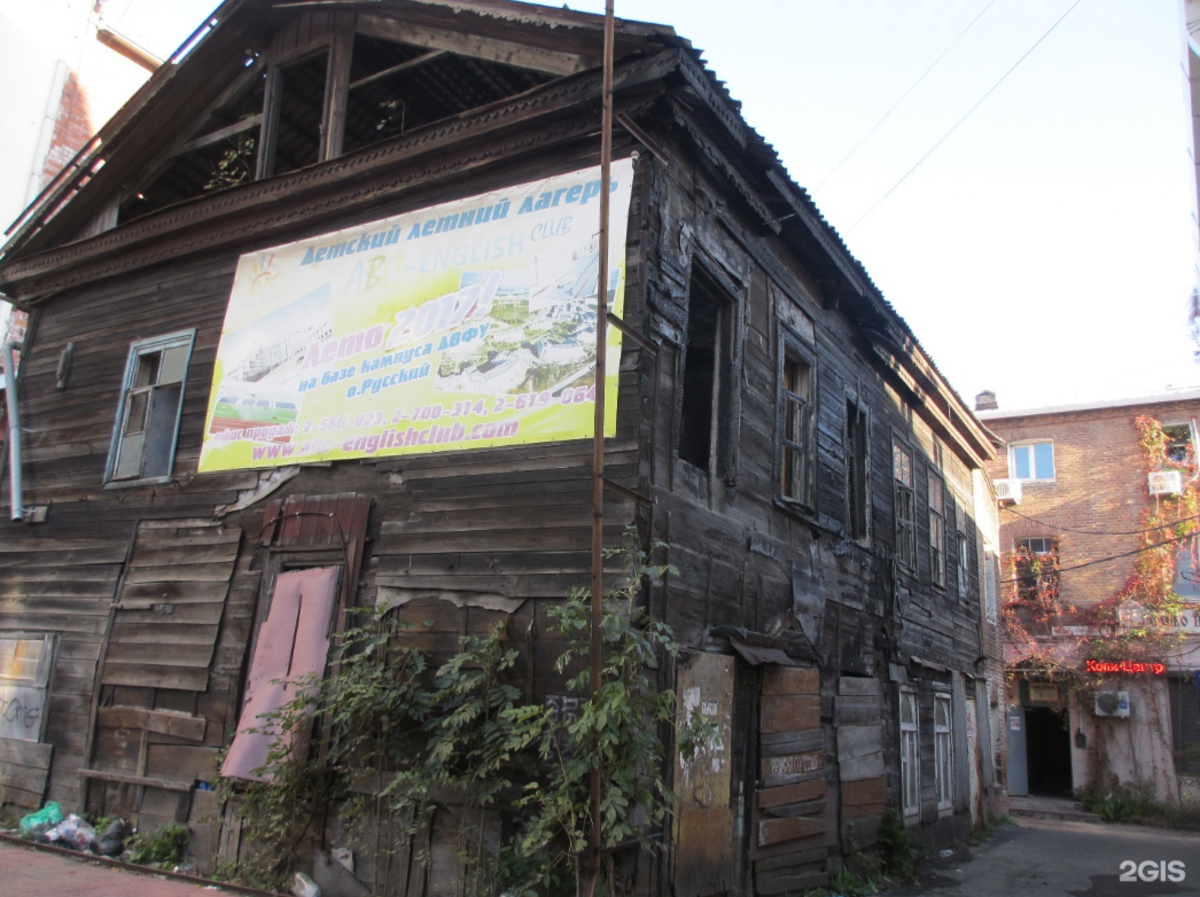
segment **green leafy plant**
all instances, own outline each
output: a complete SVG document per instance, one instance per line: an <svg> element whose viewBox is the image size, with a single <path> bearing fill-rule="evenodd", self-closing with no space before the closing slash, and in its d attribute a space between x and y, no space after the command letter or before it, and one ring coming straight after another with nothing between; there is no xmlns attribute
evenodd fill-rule
<svg viewBox="0 0 1200 897"><path fill-rule="evenodd" d="M332 811L374 857L376 889L387 891L388 853L433 825L438 798L458 806L459 857L464 867L463 893L575 894L590 828L589 781L593 768L602 770L601 839L605 846L632 845L657 850L672 797L664 776L667 735L677 720L674 691L657 689L648 671L679 650L668 625L651 619L640 603L643 584L668 569L650 564L631 531L623 548L607 555L623 559L626 584L606 598L602 622L603 676L599 698L592 699L589 670L578 671L566 684L579 703L578 718L562 719L551 706L524 703L513 681L518 652L507 644L504 626L459 639L459 652L433 672L423 652L403 644L402 627L384 608L353 611L361 623L337 635L332 675L295 682L295 700L264 718L261 729L277 736L256 782L221 781L220 792L243 820L244 853L233 877L259 887L280 888L295 864L307 839L316 839ZM578 591L550 610L556 635L568 643L556 666L561 673L580 667L589 647L590 599ZM687 759L716 736L715 728L697 710L683 719L676 736L680 752ZM485 848L502 812L519 821L507 842ZM416 859L428 864L428 851L417 846ZM393 843L383 841L384 820ZM314 738L305 736L316 720Z"/></svg>
<svg viewBox="0 0 1200 897"><path fill-rule="evenodd" d="M129 862L138 865L156 866L162 868L169 868L182 863L186 855L189 833L187 828L173 824L161 828L152 834L138 833L131 837L127 845L129 852Z"/></svg>
<svg viewBox="0 0 1200 897"><path fill-rule="evenodd" d="M895 809L888 809L883 818L880 830L878 843L884 872L889 876L904 879L911 879L915 874L914 858L917 852Z"/></svg>

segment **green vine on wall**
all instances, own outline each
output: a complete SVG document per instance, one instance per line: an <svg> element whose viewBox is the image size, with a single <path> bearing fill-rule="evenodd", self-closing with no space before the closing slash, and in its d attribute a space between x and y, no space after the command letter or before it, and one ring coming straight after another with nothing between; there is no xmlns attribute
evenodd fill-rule
<svg viewBox="0 0 1200 897"><path fill-rule="evenodd" d="M663 575L669 568L649 564L630 531L624 548L606 553L623 561L624 586L606 597L603 615L603 678L599 698L593 701L587 669L569 678L566 688L578 699L579 716L566 720L550 706L523 702L515 681L518 652L509 645L503 624L483 636L462 636L457 654L433 672L424 653L405 644L404 628L387 609L356 609L361 623L337 635L331 675L298 683L295 700L263 720L263 732L302 733L317 721L313 739L276 738L258 782L221 781L221 794L242 820L245 848L231 876L258 887L281 888L307 849L321 843L334 817L359 844L370 846L377 891L388 893L389 854L411 849L421 865L430 863L428 839L440 801L467 808L466 819L477 830L458 834L464 893L576 894L590 830L589 777L595 765L602 769L601 841L604 846L631 845L654 850L674 798L665 778L669 726L675 725L675 692L656 688L650 671L679 652L669 626L651 619L641 604L644 583ZM550 610L554 635L568 645L555 664L561 674L588 656L591 598L580 590ZM717 735L715 727L695 711L680 724L674 741L685 760ZM504 812L513 820L512 833L495 849L485 831Z"/></svg>

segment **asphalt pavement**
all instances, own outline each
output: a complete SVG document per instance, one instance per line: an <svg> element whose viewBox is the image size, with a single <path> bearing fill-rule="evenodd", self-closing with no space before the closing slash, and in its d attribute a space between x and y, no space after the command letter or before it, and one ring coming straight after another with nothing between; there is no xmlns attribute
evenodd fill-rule
<svg viewBox="0 0 1200 897"><path fill-rule="evenodd" d="M935 858L919 867L924 879L920 885L900 887L890 892L888 897L1051 897L1155 897L1178 894L1200 894L1200 833L1177 832L1147 827L1035 819L1020 819L997 828L990 838L979 846L959 849L947 858Z"/></svg>

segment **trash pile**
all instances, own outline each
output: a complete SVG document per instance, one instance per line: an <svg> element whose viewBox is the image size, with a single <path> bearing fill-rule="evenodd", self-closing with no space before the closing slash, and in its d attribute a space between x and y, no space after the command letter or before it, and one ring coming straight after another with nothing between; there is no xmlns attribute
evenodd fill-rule
<svg viewBox="0 0 1200 897"><path fill-rule="evenodd" d="M100 833L86 820L74 814L63 816L60 805L56 802L49 802L40 810L24 816L19 823L20 834L23 838L64 848L110 857L120 856L125 849L125 842L136 832L122 819L112 820Z"/></svg>

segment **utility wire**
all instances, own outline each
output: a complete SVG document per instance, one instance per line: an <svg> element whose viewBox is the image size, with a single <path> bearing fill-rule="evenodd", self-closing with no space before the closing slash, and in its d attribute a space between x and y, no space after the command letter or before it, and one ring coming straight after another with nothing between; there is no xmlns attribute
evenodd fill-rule
<svg viewBox="0 0 1200 897"><path fill-rule="evenodd" d="M1011 74L1083 0L1077 0L1001 77L922 157L877 201L844 233L848 235L897 189L923 162L939 148L942 144Z"/></svg>
<svg viewBox="0 0 1200 897"><path fill-rule="evenodd" d="M854 146L846 155L813 189L813 193L818 192L842 167L891 115L965 35L993 4L996 0L991 0L966 27L920 76L896 102Z"/></svg>
<svg viewBox="0 0 1200 897"><path fill-rule="evenodd" d="M1010 513L1036 524L1057 530L1077 534L1103 536L1123 536L1142 535L1160 530L1167 529L1179 524L1197 520L1200 520L1200 515L1195 515L1168 522L1158 526L1135 531L1109 531L1076 529L1055 524L1025 515L1009 507L1001 507L1005 512Z"/></svg>
<svg viewBox="0 0 1200 897"><path fill-rule="evenodd" d="M1131 551L1095 559L1067 567L1061 567L1051 572L1056 574L1085 568L1115 560L1133 556L1148 551L1178 543L1193 536L1176 537ZM1011 579L1001 580L1001 584L1009 584L1021 581L1029 577L1016 577Z"/></svg>

